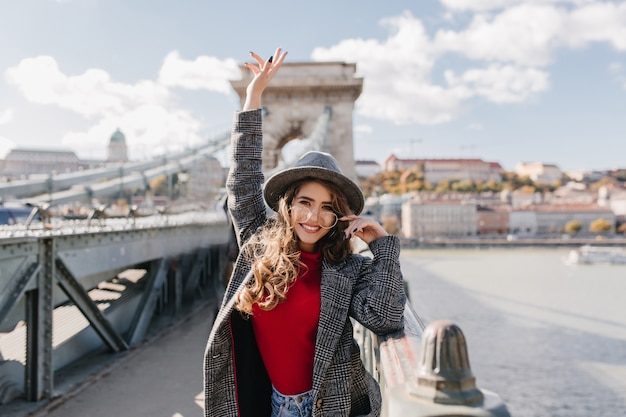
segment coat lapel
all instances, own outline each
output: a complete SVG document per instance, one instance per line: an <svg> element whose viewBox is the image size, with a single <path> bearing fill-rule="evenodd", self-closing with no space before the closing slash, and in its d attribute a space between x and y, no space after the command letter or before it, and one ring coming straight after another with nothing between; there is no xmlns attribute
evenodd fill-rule
<svg viewBox="0 0 626 417"><path fill-rule="evenodd" d="M232 312L236 300L234 295L248 283L253 277L252 269L245 276L238 286L235 281L231 280L226 291L226 295L223 300L222 305L215 320L213 327L213 331L216 332L222 327L225 322L227 322L229 317ZM233 273L233 279L235 276Z"/></svg>
<svg viewBox="0 0 626 417"><path fill-rule="evenodd" d="M353 282L336 268L323 260L321 283L321 302L319 323L317 331L314 362L314 371L313 388L316 392L320 388L328 367L332 360L337 345L339 341L348 317Z"/></svg>

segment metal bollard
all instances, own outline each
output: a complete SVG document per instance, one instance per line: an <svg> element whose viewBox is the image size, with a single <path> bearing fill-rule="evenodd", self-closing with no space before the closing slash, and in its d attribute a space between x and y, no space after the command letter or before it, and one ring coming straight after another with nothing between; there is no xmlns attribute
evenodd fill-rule
<svg viewBox="0 0 626 417"><path fill-rule="evenodd" d="M382 355L384 364L381 369L385 381L382 385L383 389L383 417L461 417L465 416L488 417L511 417L508 409L497 394L477 388L475 378L471 370L465 338L460 328L446 319L430 323L424 330L421 336L421 347L418 354L412 335L406 334L402 338L395 337L385 340ZM394 368L387 365L395 360L398 366ZM392 361L388 355L392 352L395 357ZM418 360L412 360L414 353Z"/></svg>

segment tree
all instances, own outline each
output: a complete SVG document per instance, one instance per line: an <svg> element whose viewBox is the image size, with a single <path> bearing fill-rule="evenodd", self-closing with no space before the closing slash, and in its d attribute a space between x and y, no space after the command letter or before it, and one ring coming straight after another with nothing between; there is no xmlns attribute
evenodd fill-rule
<svg viewBox="0 0 626 417"><path fill-rule="evenodd" d="M614 178L607 176L605 176L599 180L589 185L589 189L595 191L599 190L601 187L605 186L609 186L613 185L614 186L618 184L618 181Z"/></svg>
<svg viewBox="0 0 626 417"><path fill-rule="evenodd" d="M564 231L569 234L575 235L580 232L581 228L582 230L582 225L580 221L576 220L573 220L568 222L565 226Z"/></svg>
<svg viewBox="0 0 626 417"><path fill-rule="evenodd" d="M459 181L455 181L451 183L450 188L451 190L459 192L474 192L476 191L476 187L474 183L472 181L468 180L463 180Z"/></svg>
<svg viewBox="0 0 626 417"><path fill-rule="evenodd" d="M590 224L589 231L593 233L601 233L610 231L612 228L612 224L608 221L604 219L600 218L595 220Z"/></svg>

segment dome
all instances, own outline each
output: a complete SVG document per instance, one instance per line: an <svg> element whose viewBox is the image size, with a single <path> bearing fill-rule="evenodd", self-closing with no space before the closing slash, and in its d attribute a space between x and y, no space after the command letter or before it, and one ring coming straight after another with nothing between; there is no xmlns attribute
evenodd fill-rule
<svg viewBox="0 0 626 417"><path fill-rule="evenodd" d="M121 143L125 143L125 136L118 128L112 135L110 139L110 141L111 143L116 142Z"/></svg>

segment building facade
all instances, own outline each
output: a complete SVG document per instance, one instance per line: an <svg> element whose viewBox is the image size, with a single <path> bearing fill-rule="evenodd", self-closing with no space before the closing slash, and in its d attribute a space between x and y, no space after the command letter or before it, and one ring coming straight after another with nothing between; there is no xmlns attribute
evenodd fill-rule
<svg viewBox="0 0 626 417"><path fill-rule="evenodd" d="M124 134L118 129L112 134L110 139L108 147L108 151L107 162L116 163L121 163L128 162L128 157L126 139Z"/></svg>
<svg viewBox="0 0 626 417"><path fill-rule="evenodd" d="M496 162L487 162L480 159L402 159L393 154L388 157L383 165L383 170L388 171L401 171L419 168L422 172L424 176L424 181L434 184L444 181L458 180L465 181L485 182L490 181L500 182L504 171L500 164Z"/></svg>
<svg viewBox="0 0 626 417"><path fill-rule="evenodd" d="M515 172L519 177L528 177L536 182L544 182L548 184L552 184L562 179L563 173L555 164L545 164L541 162L521 162L516 165Z"/></svg>
<svg viewBox="0 0 626 417"><path fill-rule="evenodd" d="M78 170L80 162L78 157L73 151L67 150L54 150L21 148L13 148L7 155L4 160L0 161L1 175L8 179L22 179L35 174L39 174L52 175L61 173L70 172Z"/></svg>
<svg viewBox="0 0 626 417"><path fill-rule="evenodd" d="M567 224L572 221L579 221L581 225L580 235L589 234L591 223L597 220L602 219L613 225L613 231L616 220L616 216L610 209L599 206L595 204L574 204L558 205L548 204L532 206L512 210L510 216L510 233L521 236L536 236L538 237L565 233Z"/></svg>
<svg viewBox="0 0 626 417"><path fill-rule="evenodd" d="M456 238L477 236L477 211L476 204L456 201L433 200L423 201L416 198L405 202L402 206L402 218L401 229L404 237L411 238L435 238L439 237Z"/></svg>
<svg viewBox="0 0 626 417"><path fill-rule="evenodd" d="M355 160L355 166L357 178L366 178L374 176L381 171L381 167L376 161L370 160Z"/></svg>

